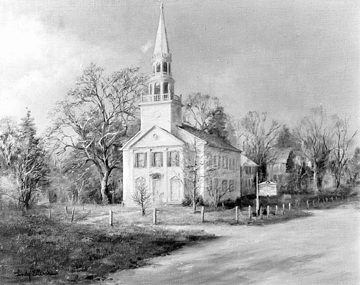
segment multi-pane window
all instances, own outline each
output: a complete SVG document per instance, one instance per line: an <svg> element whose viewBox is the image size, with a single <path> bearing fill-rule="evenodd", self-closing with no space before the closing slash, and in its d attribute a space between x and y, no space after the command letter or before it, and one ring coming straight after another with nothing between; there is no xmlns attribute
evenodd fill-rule
<svg viewBox="0 0 360 285"><path fill-rule="evenodd" d="M168 164L166 164L170 167L180 166L179 165L179 152L177 151L170 151L166 154L168 155L167 160L168 158Z"/></svg>
<svg viewBox="0 0 360 285"><path fill-rule="evenodd" d="M210 153L207 157L207 163L208 167L212 167L213 161L212 160L212 156Z"/></svg>
<svg viewBox="0 0 360 285"><path fill-rule="evenodd" d="M228 181L227 180L223 180L222 183L222 191L225 192L228 190Z"/></svg>
<svg viewBox="0 0 360 285"><path fill-rule="evenodd" d="M161 152L153 152L152 155L152 161L151 165L154 167L162 167L163 165L163 153Z"/></svg>
<svg viewBox="0 0 360 285"><path fill-rule="evenodd" d="M212 184L212 180L210 177L208 180L208 184L207 184L209 192L210 190L211 192L213 185Z"/></svg>
<svg viewBox="0 0 360 285"><path fill-rule="evenodd" d="M147 165L147 154L145 153L135 153L135 167L138 168L145 168Z"/></svg>
<svg viewBox="0 0 360 285"><path fill-rule="evenodd" d="M228 169L228 158L229 157L225 156L223 158L223 167L224 169Z"/></svg>
<svg viewBox="0 0 360 285"><path fill-rule="evenodd" d="M214 188L215 190L218 189L219 185L219 180L220 179L216 178L214 180Z"/></svg>
<svg viewBox="0 0 360 285"><path fill-rule="evenodd" d="M229 190L230 192L235 190L235 185L234 180L229 180Z"/></svg>

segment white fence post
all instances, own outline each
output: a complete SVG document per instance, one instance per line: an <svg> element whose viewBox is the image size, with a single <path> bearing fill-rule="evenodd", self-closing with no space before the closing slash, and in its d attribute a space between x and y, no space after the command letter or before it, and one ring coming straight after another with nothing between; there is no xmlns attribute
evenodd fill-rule
<svg viewBox="0 0 360 285"><path fill-rule="evenodd" d="M204 211L204 206L202 206L201 209L201 223L204 223L204 213L205 209Z"/></svg>

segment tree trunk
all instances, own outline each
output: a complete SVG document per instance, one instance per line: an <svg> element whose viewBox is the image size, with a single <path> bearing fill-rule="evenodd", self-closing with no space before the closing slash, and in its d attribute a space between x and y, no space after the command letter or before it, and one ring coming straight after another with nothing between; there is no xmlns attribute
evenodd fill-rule
<svg viewBox="0 0 360 285"><path fill-rule="evenodd" d="M313 172L314 172L313 175L313 188L316 195L318 192L318 182L317 171L316 167L314 167Z"/></svg>
<svg viewBox="0 0 360 285"><path fill-rule="evenodd" d="M103 204L107 204L109 203L108 194L108 183L109 173L107 170L102 177L101 182L101 192L102 202Z"/></svg>
<svg viewBox="0 0 360 285"><path fill-rule="evenodd" d="M193 193L193 213L197 212L196 211L196 189L194 186Z"/></svg>

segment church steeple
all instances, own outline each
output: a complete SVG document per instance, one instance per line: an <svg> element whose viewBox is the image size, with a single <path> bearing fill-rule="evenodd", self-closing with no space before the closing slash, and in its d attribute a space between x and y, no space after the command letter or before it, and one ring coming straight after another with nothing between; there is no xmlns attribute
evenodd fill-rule
<svg viewBox="0 0 360 285"><path fill-rule="evenodd" d="M153 55L151 60L152 64L152 71L151 76L148 82L148 94L142 95L140 107L141 107L141 129L144 130L154 125L160 126L170 132L176 132L177 126L182 124L182 105L180 96L175 95L174 90L175 81L172 77L171 68L172 58L169 47L165 25L163 5L160 6L160 16Z"/></svg>
<svg viewBox="0 0 360 285"><path fill-rule="evenodd" d="M161 54L170 54L169 44L168 43L166 30L164 16L163 10L163 6L161 3L160 11L161 9L159 23L158 28L155 45L154 51L154 55Z"/></svg>

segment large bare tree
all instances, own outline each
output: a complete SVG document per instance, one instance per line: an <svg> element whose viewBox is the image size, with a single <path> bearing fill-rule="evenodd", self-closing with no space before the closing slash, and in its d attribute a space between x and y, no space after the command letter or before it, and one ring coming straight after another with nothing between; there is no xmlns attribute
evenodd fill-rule
<svg viewBox="0 0 360 285"><path fill-rule="evenodd" d="M322 176L326 170L332 149L333 134L334 133L326 114L322 107L311 109L309 115L302 118L298 126L294 128L294 135L296 139L301 146L301 150L303 154L311 164L311 168L313 175L313 187L315 192L319 191L322 185Z"/></svg>
<svg viewBox="0 0 360 285"><path fill-rule="evenodd" d="M269 163L272 159L270 151L276 141L278 129L282 126L277 121L273 120L268 123L267 117L267 113L259 113L256 111L249 111L244 118L234 123L236 136L238 141L238 147L244 151L245 155L259 165L261 180L266 177L266 163Z"/></svg>
<svg viewBox="0 0 360 285"><path fill-rule="evenodd" d="M209 123L212 117L212 113L216 108L220 107L220 103L218 97L213 97L209 95L204 95L200 93L192 93L187 96L184 102L184 121L189 124L200 130L207 130L209 126Z"/></svg>
<svg viewBox="0 0 360 285"><path fill-rule="evenodd" d="M86 159L94 164L99 174L101 186L100 190L103 203L108 203L108 182L110 175L115 168L122 168L122 155L120 149L124 142L133 132L133 127L137 122L138 110L137 103L141 93L143 91L146 77L138 73L138 68L126 68L114 73L110 76L105 76L103 70L92 63L91 66L84 71L82 76L77 79L76 87L68 92L66 99L58 103L54 111L54 125L52 129L52 137L56 139L62 145L64 149L71 148L81 151L85 155Z"/></svg>
<svg viewBox="0 0 360 285"><path fill-rule="evenodd" d="M350 159L348 152L352 142L354 138L357 134L357 131L349 134L349 119L346 118L344 119L339 118L336 114L332 117L333 123L333 129L334 133L333 138L333 149L331 155L331 168L334 175L335 183L337 190L341 183L341 179L343 176L347 165Z"/></svg>

